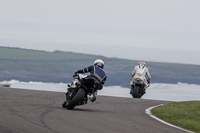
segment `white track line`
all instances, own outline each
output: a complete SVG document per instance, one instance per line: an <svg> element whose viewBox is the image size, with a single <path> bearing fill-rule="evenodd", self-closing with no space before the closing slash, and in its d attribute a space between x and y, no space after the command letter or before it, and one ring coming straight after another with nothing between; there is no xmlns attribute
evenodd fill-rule
<svg viewBox="0 0 200 133"><path fill-rule="evenodd" d="M152 109L159 106L160 106L164 105L162 104L159 105L147 108L145 111L145 113L152 117L153 118L167 125L181 130L189 133L196 133L182 128L174 125L166 122L153 115L151 112Z"/></svg>

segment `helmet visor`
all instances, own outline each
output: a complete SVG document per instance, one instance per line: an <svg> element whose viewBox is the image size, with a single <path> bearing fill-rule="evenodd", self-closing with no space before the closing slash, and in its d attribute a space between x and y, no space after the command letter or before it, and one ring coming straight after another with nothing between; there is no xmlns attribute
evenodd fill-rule
<svg viewBox="0 0 200 133"><path fill-rule="evenodd" d="M96 65L102 68L104 68L104 65L101 63L97 63L93 64Z"/></svg>

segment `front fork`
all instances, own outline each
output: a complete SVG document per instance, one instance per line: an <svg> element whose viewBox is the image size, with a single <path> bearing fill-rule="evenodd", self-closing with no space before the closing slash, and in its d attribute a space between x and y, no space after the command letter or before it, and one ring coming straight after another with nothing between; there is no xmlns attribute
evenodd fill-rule
<svg viewBox="0 0 200 133"><path fill-rule="evenodd" d="M130 84L130 94L132 94L134 90L134 84Z"/></svg>

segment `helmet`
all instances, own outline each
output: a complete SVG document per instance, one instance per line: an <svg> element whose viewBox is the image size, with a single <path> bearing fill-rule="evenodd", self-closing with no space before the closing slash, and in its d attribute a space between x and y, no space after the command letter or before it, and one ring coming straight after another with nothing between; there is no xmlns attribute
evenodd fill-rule
<svg viewBox="0 0 200 133"><path fill-rule="evenodd" d="M145 62L144 61L140 61L138 64L140 65L138 66L144 67L145 66Z"/></svg>
<svg viewBox="0 0 200 133"><path fill-rule="evenodd" d="M99 59L97 59L94 61L94 65L102 68L103 69L104 68L104 64L103 60Z"/></svg>

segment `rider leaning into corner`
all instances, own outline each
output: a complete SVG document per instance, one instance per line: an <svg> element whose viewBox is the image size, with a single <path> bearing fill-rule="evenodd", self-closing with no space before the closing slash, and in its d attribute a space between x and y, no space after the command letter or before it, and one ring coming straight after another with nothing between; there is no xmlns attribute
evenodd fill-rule
<svg viewBox="0 0 200 133"><path fill-rule="evenodd" d="M143 80L143 81L145 85L144 89L146 89L143 91L146 91L147 87L151 86L150 85L151 76L148 69L145 65L145 62L144 61L140 61L137 66L136 65L131 75L132 78L130 82L131 88L132 90L134 87L134 79L140 78L139 79ZM147 76L147 81L146 79ZM131 94L131 89L130 92Z"/></svg>
<svg viewBox="0 0 200 133"><path fill-rule="evenodd" d="M93 64L93 65L87 67L83 69L79 70L74 73L73 77L75 77L78 75L76 74L83 73L90 73L89 77L90 76L92 76L94 79L95 83L99 84L97 85L99 86L95 86L93 87L97 89L89 98L93 103L96 99L97 91L102 89L107 77L107 76L104 70L103 71L104 65L104 64L103 60L99 59L96 59ZM77 79L74 79L70 88L74 88L73 87L72 85L76 85ZM70 91L69 89L68 91Z"/></svg>

